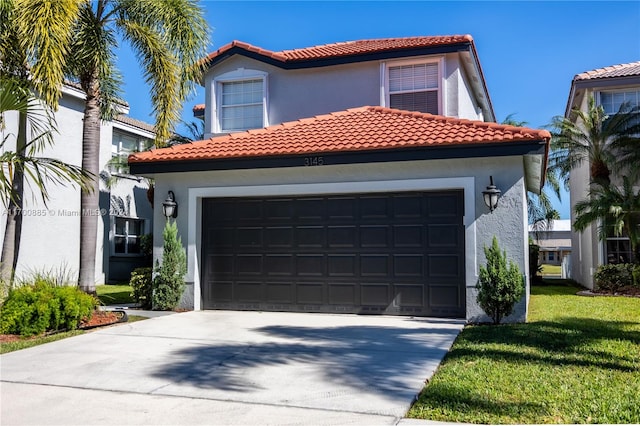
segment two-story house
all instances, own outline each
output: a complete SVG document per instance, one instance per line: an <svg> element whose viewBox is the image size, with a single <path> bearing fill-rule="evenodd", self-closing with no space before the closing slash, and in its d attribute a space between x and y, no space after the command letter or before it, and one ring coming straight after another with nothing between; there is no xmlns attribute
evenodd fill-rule
<svg viewBox="0 0 640 426"><path fill-rule="evenodd" d="M572 81L569 96L564 116L576 121L575 115L571 111L577 108L583 111L588 111L588 99L593 96L598 105L602 106L609 116L617 113L621 105L626 102L634 106L640 105L640 62L616 65L585 72L575 75ZM597 226L594 224L581 233L573 232L572 237L573 256L572 263L572 278L589 288L593 288L593 275L598 266L610 263L628 262L632 259L630 241L626 236L618 237L612 234L607 236L604 240L599 240ZM571 222L575 221L574 205L587 197L589 186L589 164L585 163L580 167L571 171L570 178ZM612 176L612 183L620 182L618 177Z"/></svg>
<svg viewBox="0 0 640 426"><path fill-rule="evenodd" d="M147 198L148 180L127 174L124 170L108 164L113 156L126 156L130 153L149 148L155 137L153 126L127 116L128 106L123 103L120 107L121 114L111 121L103 121L101 127L100 168L100 212L82 212L80 204L80 191L77 186L52 184L49 188L51 198L45 206L35 189L26 184L21 241L16 273L17 278L27 278L34 273L50 273L65 276L68 280L77 275L79 268L80 230L80 218L82 214L100 214L101 222L97 233L96 284L129 281L131 269L143 265L146 259L140 249L141 236L152 232L152 206ZM82 125L85 105L83 92L72 85L65 85L59 107L55 114L58 132L54 134L54 144L36 155L57 159L77 166L81 165L82 147ZM17 112L7 112L5 119L6 127L1 130L0 138L9 137L3 149L14 150L17 131ZM6 214L0 217L0 236L4 235Z"/></svg>
<svg viewBox="0 0 640 426"><path fill-rule="evenodd" d="M156 179L156 203L154 211L155 258L161 256L161 238L164 223L162 199L172 197L179 206L176 223L187 248L188 268L184 305L196 309L229 309L443 316L480 320L487 319L476 303L478 268L494 235L522 272L528 289L526 191L539 191L544 179L549 132L497 124L473 38L466 35L363 40L275 52L235 40L206 57L207 70L203 79L206 103L193 109L205 122L206 140L130 156L131 172ZM528 292L509 320L525 320ZM499 202L488 207L483 200L501 190Z"/></svg>

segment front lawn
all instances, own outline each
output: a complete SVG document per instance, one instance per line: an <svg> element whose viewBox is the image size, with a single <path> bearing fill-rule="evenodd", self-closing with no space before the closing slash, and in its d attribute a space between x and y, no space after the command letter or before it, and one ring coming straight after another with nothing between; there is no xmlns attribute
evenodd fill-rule
<svg viewBox="0 0 640 426"><path fill-rule="evenodd" d="M577 288L566 286L533 287L528 323L494 326L468 326L461 333L441 366L409 412L408 417L446 421L501 424L510 423L640 423L640 298L614 297L583 297L575 295Z"/></svg>
<svg viewBox="0 0 640 426"><path fill-rule="evenodd" d="M134 301L131 295L133 290L131 286L127 284L123 285L118 285L108 284L106 285L97 285L96 288L97 295L102 305L112 305L129 303L133 303Z"/></svg>

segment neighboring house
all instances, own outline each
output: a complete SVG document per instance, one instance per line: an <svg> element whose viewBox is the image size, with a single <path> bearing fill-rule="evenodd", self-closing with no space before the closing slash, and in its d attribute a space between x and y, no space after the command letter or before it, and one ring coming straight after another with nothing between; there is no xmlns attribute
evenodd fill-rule
<svg viewBox="0 0 640 426"><path fill-rule="evenodd" d="M571 220L553 220L547 229L537 229L534 224L529 226L529 235L535 244L539 246L539 264L561 265L564 258L571 254Z"/></svg>
<svg viewBox="0 0 640 426"><path fill-rule="evenodd" d="M103 225L98 228L96 267L96 284L127 281L133 268L144 264L145 259L140 250L140 237L152 231L152 205L145 196L149 185L144 178L132 176L121 170L110 169L108 162L113 156L124 156L150 146L155 136L153 126L124 115L128 110L128 106L120 105L121 114L112 121L103 121L101 129L100 174L100 212L84 212L84 214L99 214ZM26 186L21 241L16 276L21 277L36 272L63 272L67 275L77 275L79 268L80 232L80 190L76 187L50 184L51 199L47 204L43 204L36 190ZM70 164L80 165L82 153L82 123L84 112L84 94L72 85L64 86L59 108L55 115L58 131L54 136L54 145L46 149L37 156L55 158ZM17 133L17 114L11 111L7 116L7 127L2 133L2 137ZM6 224L6 215L0 219L0 247ZM15 137L10 137L10 143L3 148L9 150L15 149ZM110 188L105 184L109 176L115 177Z"/></svg>
<svg viewBox="0 0 640 426"><path fill-rule="evenodd" d="M587 103L589 97L593 96L598 104L603 106L606 113L611 115L616 113L624 102L629 102L634 106L640 105L640 62L616 65L577 74L573 79L565 113L565 117L575 120L571 112L575 107L584 111L588 109ZM627 237L617 237L611 234L603 241L598 238L597 224L594 224L582 232L572 234L573 259L572 264L572 278L588 288L593 288L593 274L598 266L609 263L629 262L632 257L630 243ZM571 221L575 221L574 205L578 202L586 198L589 184L589 164L584 163L580 168L572 170L570 176ZM612 176L612 183L619 181L616 176Z"/></svg>
<svg viewBox="0 0 640 426"><path fill-rule="evenodd" d="M543 184L545 158L550 137L548 132L497 124L472 37L468 36L422 37L356 41L277 52L234 41L209 55L203 82L207 102L193 111L204 118L206 140L138 154L128 158L133 173L155 178L154 255L159 259L164 222L162 201L171 190L179 207L177 226L187 248L188 286L181 303L193 309L219 309L422 315L488 320L475 301L478 267L485 262L483 246L489 246L494 235L523 273L527 293L509 321L525 320L528 302L528 240L526 190L538 192ZM503 195L492 214L482 198L491 176Z"/></svg>

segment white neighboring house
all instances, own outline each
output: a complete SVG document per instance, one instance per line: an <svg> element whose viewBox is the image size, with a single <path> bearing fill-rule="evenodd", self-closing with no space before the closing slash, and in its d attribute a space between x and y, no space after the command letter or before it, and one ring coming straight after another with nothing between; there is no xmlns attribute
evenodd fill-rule
<svg viewBox="0 0 640 426"><path fill-rule="evenodd" d="M567 219L565 220L553 220L548 230L544 230L536 229L534 225L529 225L529 235L539 247L539 264L560 265L565 257L571 255L571 221Z"/></svg>
<svg viewBox="0 0 640 426"><path fill-rule="evenodd" d="M120 115L110 122L102 122L100 158L100 211L85 214L99 214L102 220L98 230L95 280L97 284L128 281L131 269L144 265L144 257L140 251L140 237L151 232L153 214L152 205L147 199L148 182L143 178L129 175L122 170L109 170L108 162L113 156L124 155L147 148L152 144L155 136L153 126L125 115L128 111L128 105L121 105ZM51 198L45 206L36 189L25 186L22 234L16 274L17 278L35 272L63 272L76 275L79 269L80 231L80 192L79 187L52 185L48 188ZM72 86L65 86L58 110L55 114L58 130L54 137L55 144L37 155L43 157L55 158L70 164L80 166L82 153L82 126L84 111L84 94ZM6 126L0 137L17 134L17 113L9 111L6 115ZM0 218L0 248L6 225L6 208L2 206L3 214ZM10 136L5 150L15 150L15 136ZM114 174L117 178L109 189L104 178Z"/></svg>
<svg viewBox="0 0 640 426"><path fill-rule="evenodd" d="M610 66L577 74L573 79L568 100L565 116L575 120L571 113L572 109L578 108L584 111L588 109L588 100L592 95L598 104L603 106L606 114L616 114L623 102L629 102L635 106L640 105L640 61L631 63ZM573 258L572 265L572 278L588 288L593 288L593 275L598 266L609 263L627 262L631 257L631 249L628 237L617 237L610 235L602 242L598 237L597 225L592 225L583 232L579 233L572 233ZM580 168L572 170L570 177L571 222L575 221L574 205L587 196L589 181L589 164L584 163ZM616 176L612 176L612 181L616 182Z"/></svg>

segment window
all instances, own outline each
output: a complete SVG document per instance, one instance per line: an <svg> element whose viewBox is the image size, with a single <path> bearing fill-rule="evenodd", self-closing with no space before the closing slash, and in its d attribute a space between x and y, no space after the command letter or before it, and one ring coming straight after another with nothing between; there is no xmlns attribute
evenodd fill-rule
<svg viewBox="0 0 640 426"><path fill-rule="evenodd" d="M633 91L622 91L600 92L600 103L608 115L612 115L617 113L623 103L628 102L633 107L640 105L640 90Z"/></svg>
<svg viewBox="0 0 640 426"><path fill-rule="evenodd" d="M631 247L630 242L628 238L620 237L611 237L606 239L606 253L607 259L606 263L610 264L625 263L629 263L633 257L632 256Z"/></svg>
<svg viewBox="0 0 640 426"><path fill-rule="evenodd" d="M548 253L548 261L555 261L555 253L551 251L549 252Z"/></svg>
<svg viewBox="0 0 640 426"><path fill-rule="evenodd" d="M435 114L440 114L440 70L439 62L425 62L421 63L414 63L395 65L392 64L388 66L387 77L387 86L388 90L387 105L391 108Z"/></svg>
<svg viewBox="0 0 640 426"><path fill-rule="evenodd" d="M222 133L261 128L268 126L267 111L267 73L261 71L239 68L239 69L214 77L214 96L212 100L215 106L213 132Z"/></svg>
<svg viewBox="0 0 640 426"><path fill-rule="evenodd" d="M139 136L118 131L114 129L112 139L111 161L108 164L109 171L113 173L128 173L127 157L132 153L148 150L152 146L153 142L152 140Z"/></svg>
<svg viewBox="0 0 640 426"><path fill-rule="evenodd" d="M144 232L144 219L137 219L121 217L114 217L114 226L113 253L117 255L130 254L140 255L141 253L140 239Z"/></svg>

